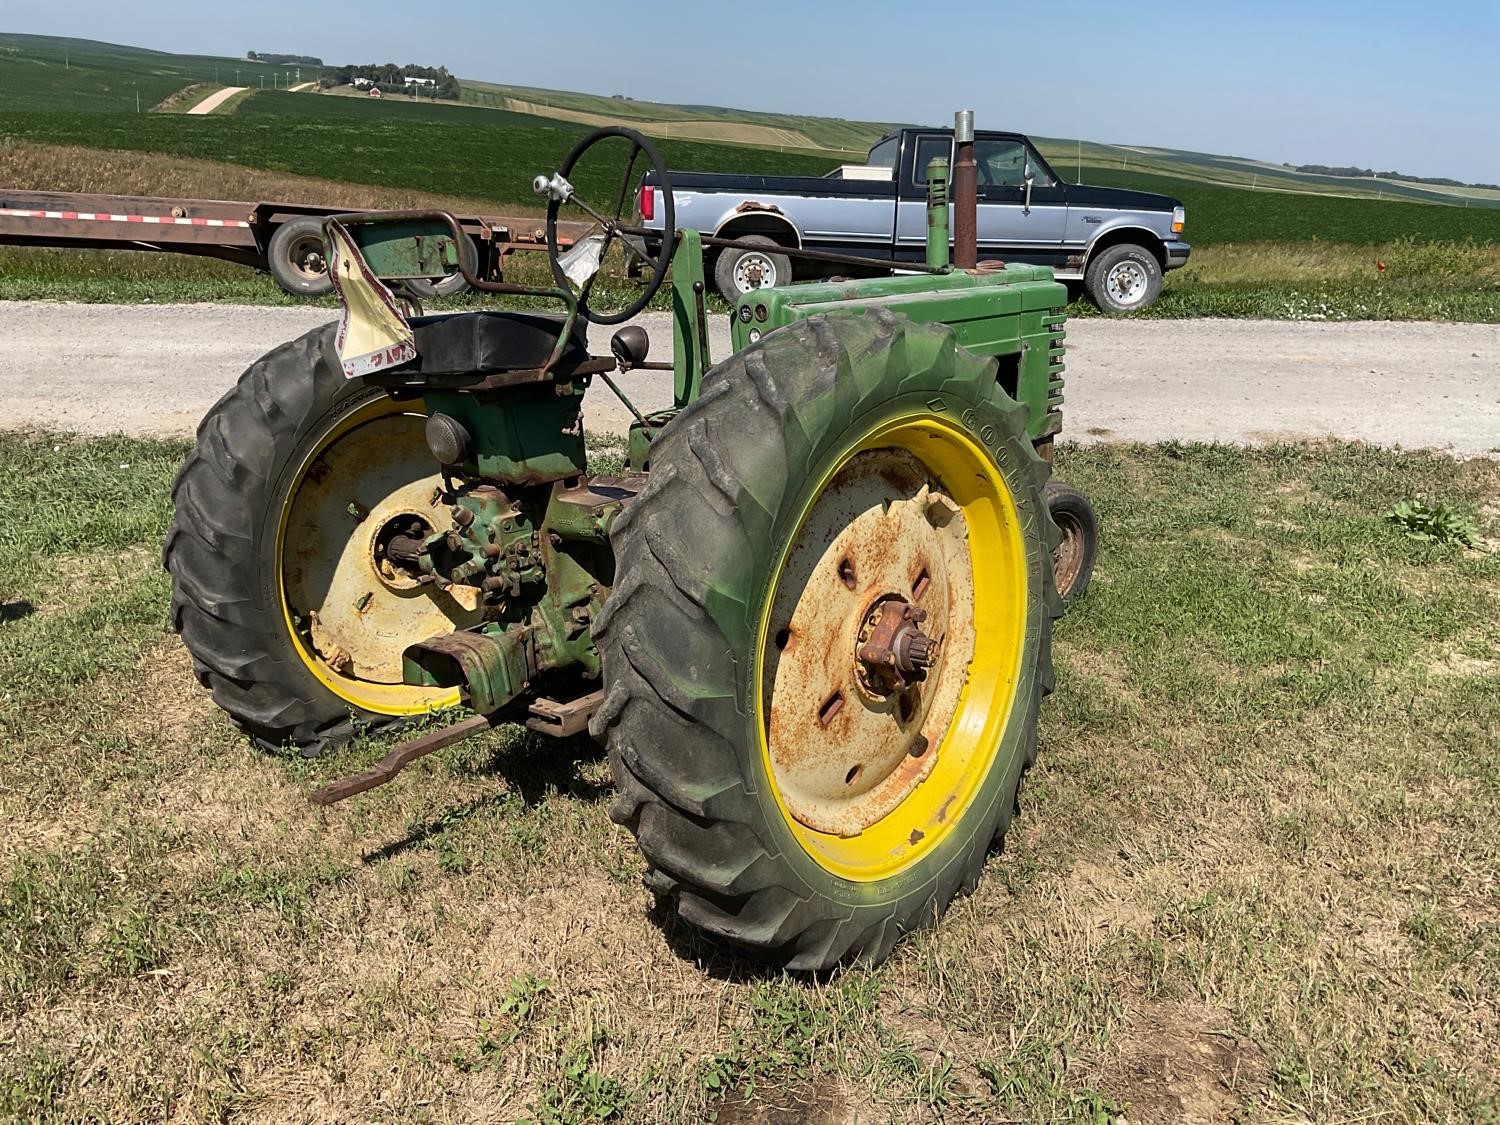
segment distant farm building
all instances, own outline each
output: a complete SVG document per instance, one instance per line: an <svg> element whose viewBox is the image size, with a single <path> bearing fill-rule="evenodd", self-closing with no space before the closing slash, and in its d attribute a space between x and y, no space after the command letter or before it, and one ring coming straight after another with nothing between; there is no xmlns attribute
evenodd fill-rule
<svg viewBox="0 0 1500 1125"><path fill-rule="evenodd" d="M379 87L372 85L369 90L368 96L377 99L384 97Z"/></svg>

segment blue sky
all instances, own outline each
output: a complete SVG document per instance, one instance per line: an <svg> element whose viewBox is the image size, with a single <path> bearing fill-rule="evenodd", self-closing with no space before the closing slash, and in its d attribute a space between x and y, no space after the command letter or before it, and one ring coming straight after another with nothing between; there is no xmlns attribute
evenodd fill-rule
<svg viewBox="0 0 1500 1125"><path fill-rule="evenodd" d="M87 37L161 49L240 56L248 49L311 53L331 62L386 61L444 64L461 76L651 99L880 120L949 121L953 108L974 107L979 124L1052 136L1185 148L1296 163L1347 164L1500 183L1500 1L1463 0L1429 4L1366 0L1165 3L1077 0L822 3L761 0L753 4L659 0L498 3L331 2L196 3L72 0L46 9L13 8L0 23L4 30Z"/></svg>

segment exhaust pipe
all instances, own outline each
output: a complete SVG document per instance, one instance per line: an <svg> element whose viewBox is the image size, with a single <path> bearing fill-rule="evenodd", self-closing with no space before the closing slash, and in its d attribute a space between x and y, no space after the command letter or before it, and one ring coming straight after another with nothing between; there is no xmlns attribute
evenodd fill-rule
<svg viewBox="0 0 1500 1125"><path fill-rule="evenodd" d="M953 266L965 270L973 270L977 264L977 167L974 157L974 111L962 110L955 113L954 136L954 163L952 174L954 245Z"/></svg>

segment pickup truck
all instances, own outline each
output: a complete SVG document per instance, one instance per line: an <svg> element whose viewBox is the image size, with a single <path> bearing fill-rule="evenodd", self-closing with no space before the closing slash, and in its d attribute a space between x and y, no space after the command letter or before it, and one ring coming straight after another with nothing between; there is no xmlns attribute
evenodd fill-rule
<svg viewBox="0 0 1500 1125"><path fill-rule="evenodd" d="M823 177L782 177L669 171L678 226L754 244L742 249L711 251L707 264L722 295L732 303L749 290L794 281L793 260L777 248L817 249L890 260L896 270L903 261L922 261L925 257L927 169L934 156L953 161L952 129L902 128L876 142L863 165L844 165ZM1171 197L1130 190L1064 183L1024 135L980 130L974 144L978 184L978 245L980 258L1050 266L1058 279L1080 281L1091 300L1107 313L1139 311L1157 298L1164 271L1185 265L1191 248L1181 237L1186 216L1182 204ZM660 188L648 174L641 187L639 205L643 226L660 226ZM848 268L798 261L798 274L848 273Z"/></svg>

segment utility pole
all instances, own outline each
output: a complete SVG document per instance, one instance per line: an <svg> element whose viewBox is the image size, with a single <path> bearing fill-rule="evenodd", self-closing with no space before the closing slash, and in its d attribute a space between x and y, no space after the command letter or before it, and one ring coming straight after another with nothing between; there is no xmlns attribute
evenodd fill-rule
<svg viewBox="0 0 1500 1125"><path fill-rule="evenodd" d="M1078 155L1077 159L1078 169L1077 181L1080 185L1082 182L1082 176L1081 172L1082 168L1081 147L1081 138L1077 141L1078 147Z"/></svg>

